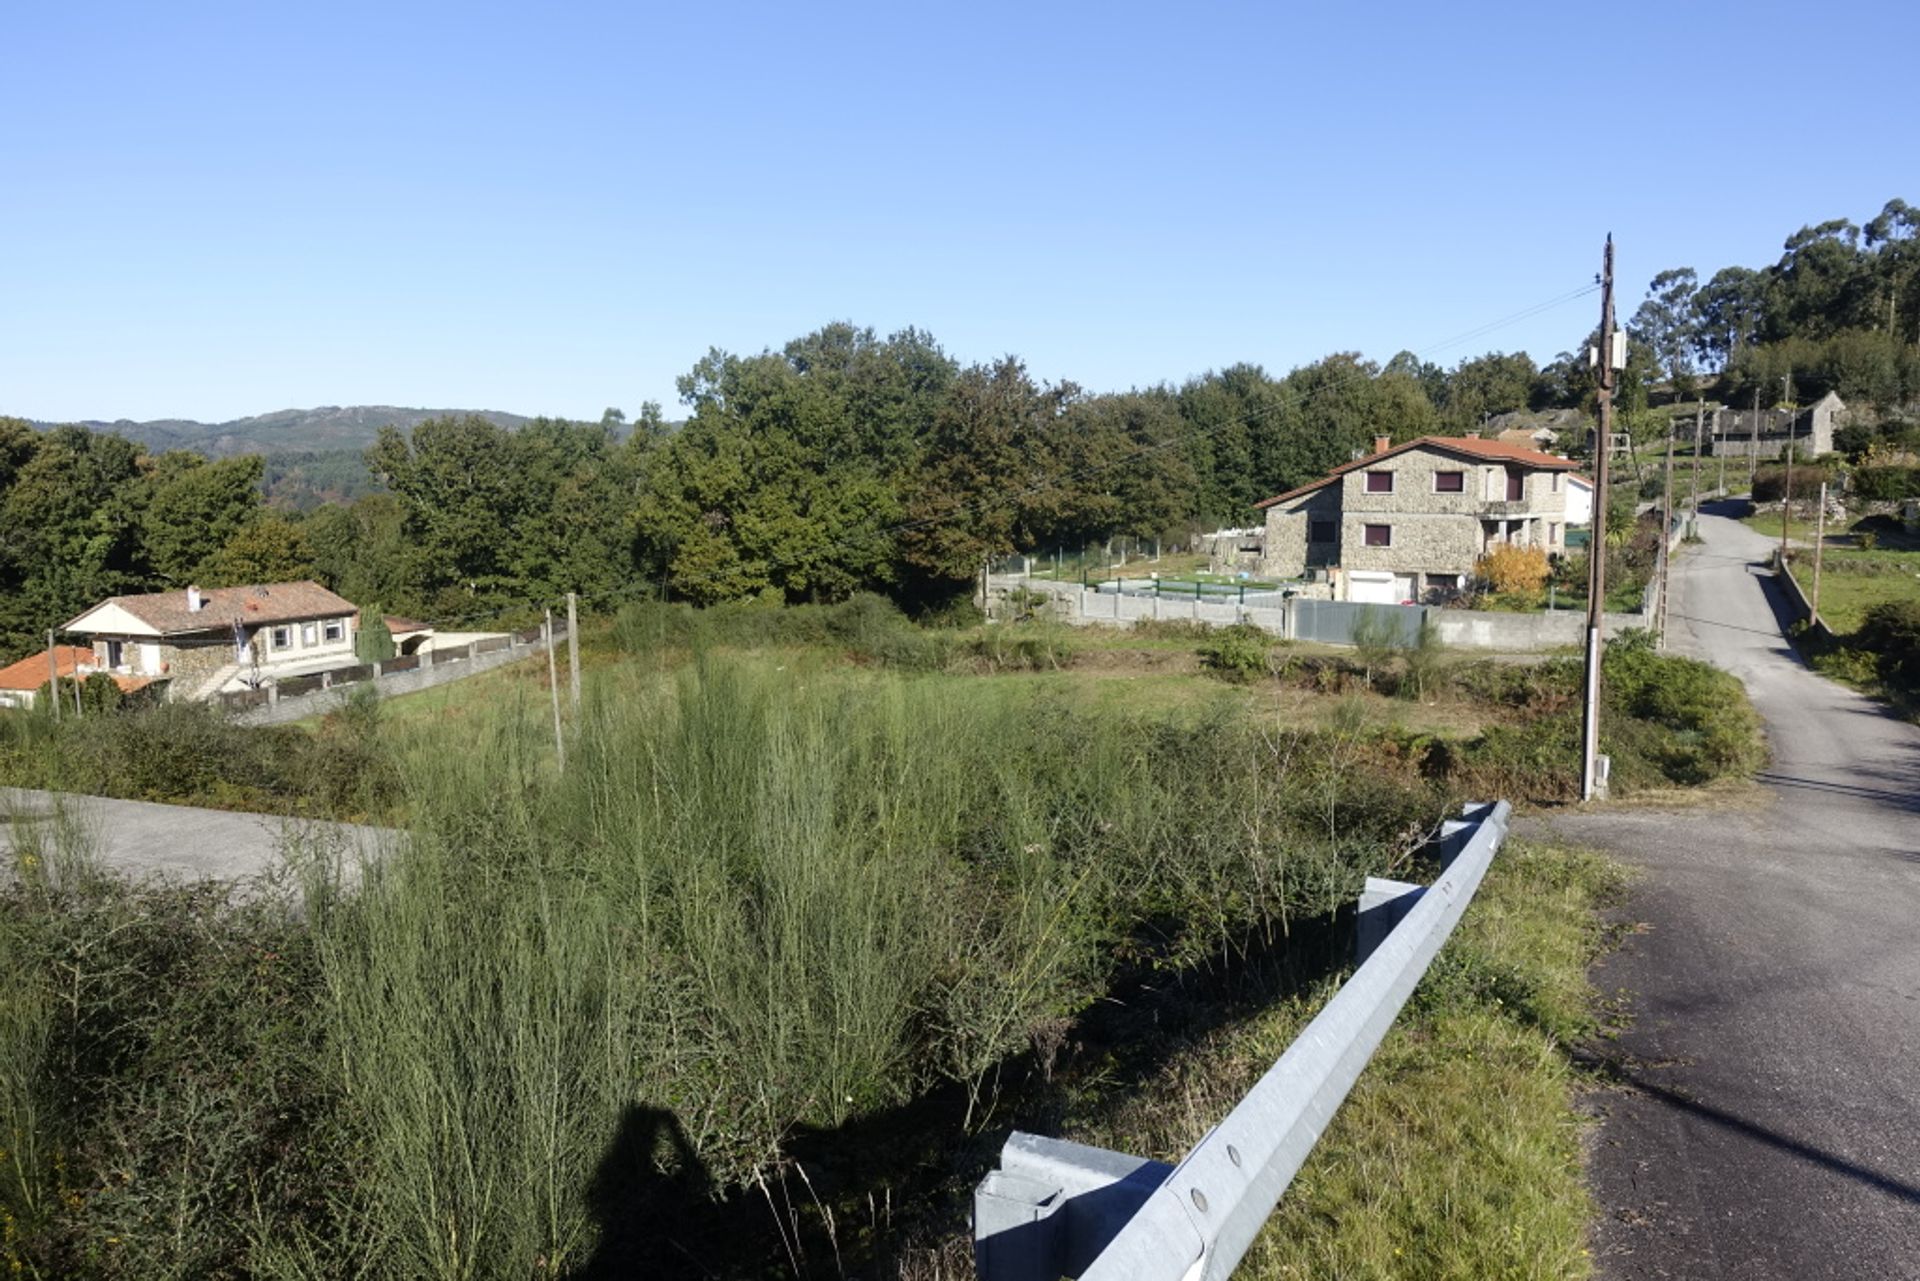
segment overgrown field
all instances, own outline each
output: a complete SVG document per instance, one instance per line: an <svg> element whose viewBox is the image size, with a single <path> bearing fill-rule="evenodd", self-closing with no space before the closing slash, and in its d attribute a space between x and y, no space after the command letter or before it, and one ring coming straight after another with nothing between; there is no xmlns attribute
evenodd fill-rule
<svg viewBox="0 0 1920 1281"><path fill-rule="evenodd" d="M282 765L280 800L403 816L408 840L347 893L318 859L285 891L233 902L221 891L131 887L89 872L82 832L19 830L15 882L1 894L0 1141L0 1264L33 1277L577 1277L643 1275L911 1275L947 1255L969 1185L1010 1123L1043 1129L1104 1089L1151 1082L1177 1048L1167 1032L1212 1008L1211 983L1281 973L1268 998L1318 990L1345 953L1341 914L1367 874L1407 874L1423 838L1463 794L1552 796L1572 787L1574 697L1565 664L1502 668L1387 650L1335 660L1267 646L1248 670L1211 653L1180 707L1131 708L1048 681L1084 653L1050 627L931 633L862 602L823 610L631 611L594 646L595 664L559 770L545 688L525 678L421 719L356 705L287 750L359 752L329 796ZM1610 662L1616 780L1625 787L1709 781L1753 762L1752 714L1714 671L1622 642ZM51 781L120 753L192 750L216 787L225 735L254 735L176 710L12 732L10 780L40 763ZM1470 698L1499 710L1484 731L1450 738L1372 721L1355 708L1404 699ZM1345 710L1309 724L1278 724L1260 691L1310 688ZM1113 1031L1114 1010L1153 1013Z"/></svg>

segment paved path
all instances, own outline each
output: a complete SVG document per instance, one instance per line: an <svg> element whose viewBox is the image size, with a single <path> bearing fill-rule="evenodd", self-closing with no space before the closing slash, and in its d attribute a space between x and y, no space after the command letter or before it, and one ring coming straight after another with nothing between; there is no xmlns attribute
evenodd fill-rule
<svg viewBox="0 0 1920 1281"><path fill-rule="evenodd" d="M1920 1278L1920 732L1802 666L1780 632L1785 605L1763 563L1770 541L1725 516L1703 515L1703 539L1677 558L1670 622L1676 646L1741 676L1768 725L1773 764L1761 776L1771 803L1730 810L1567 814L1546 824L1568 836L1611 849L1646 870L1627 910L1644 927L1595 972L1599 987L1627 995L1633 1021L1611 1060L1623 1087L1594 1099L1601 1120L1590 1177L1602 1210L1594 1241L1604 1278Z"/></svg>
<svg viewBox="0 0 1920 1281"><path fill-rule="evenodd" d="M0 789L0 865L19 840L51 852L63 827L81 833L81 842L100 864L133 877L159 876L173 879L246 881L277 872L283 865L283 851L291 848L338 854L360 847L372 852L389 834L381 829L337 823L18 789Z"/></svg>

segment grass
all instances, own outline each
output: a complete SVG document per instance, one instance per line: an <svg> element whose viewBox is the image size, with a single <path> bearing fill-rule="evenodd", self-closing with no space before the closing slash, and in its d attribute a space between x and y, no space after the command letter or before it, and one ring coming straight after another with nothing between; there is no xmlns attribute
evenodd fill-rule
<svg viewBox="0 0 1920 1281"><path fill-rule="evenodd" d="M398 731L411 841L344 898L313 882L299 901L230 928L223 913L94 885L0 898L14 983L0 999L0 1061L22 1065L0 1124L14 1139L0 1175L11 1257L28 1275L484 1278L562 1275L605 1259L617 1215L597 1190L635 1107L660 1118L702 1185L721 1193L781 1178L785 1138L800 1129L831 1131L942 1087L985 1092L1003 1061L1101 995L1117 965L1189 966L1238 933L1323 916L1399 859L1440 810L1438 795L1217 706L1191 722L1087 709L997 686L840 666L793 674L779 657L700 657L665 678L645 667L597 673L560 776L549 755L547 706L500 703L459 723L459 752ZM173 1226L129 1251L127 1234L159 1215Z"/></svg>
<svg viewBox="0 0 1920 1281"><path fill-rule="evenodd" d="M1898 601L1920 601L1920 551L1879 549L1863 552L1829 542L1823 554L1819 607L1821 616L1836 633L1846 634L1858 630L1868 610L1876 604ZM1793 572L1801 587L1811 593L1813 580L1812 552L1804 551L1793 558Z"/></svg>
<svg viewBox="0 0 1920 1281"><path fill-rule="evenodd" d="M1595 1031L1596 998L1586 968L1605 944L1598 912L1623 887L1623 870L1596 855L1512 840L1497 858L1482 890L1236 1274L1251 1278L1580 1278L1592 1273L1584 1233L1591 1210L1581 1172L1581 1121L1572 1104L1579 1079L1568 1050ZM1069 1138L1175 1161L1260 1077L1332 991L1332 980L1191 1044L1145 1091L1124 1098L1095 1094L1062 1127Z"/></svg>
<svg viewBox="0 0 1920 1281"><path fill-rule="evenodd" d="M1056 627L924 633L867 604L788 611L632 611L610 632L558 772L543 675L458 682L414 715L400 702L353 709L368 776L387 779L410 839L347 896L311 867L292 896L249 905L96 879L46 841L0 898L0 1099L0 1262L29 1277L520 1278L662 1274L686 1265L678 1248L753 1256L725 1274L882 1272L918 1234L891 1223L894 1198L948 1233L999 1126L1154 1076L1075 1049L1105 1010L1152 1009L1112 1050L1168 1064L1187 1044L1166 1042L1200 977L1274 972L1272 1033L1311 1007L1328 935L1367 874L1405 874L1425 831L1464 794L1555 799L1572 786L1577 707L1566 662L1521 666L1380 653L1371 662L1277 646L1267 676L1236 686L1197 671L1197 638L1149 628L1142 651L1062 649ZM1523 910L1575 909L1581 877L1542 866L1472 917L1484 947L1446 962L1408 1035L1518 1066L1533 1045L1502 1020L1569 1036L1568 989L1539 966ZM1621 791L1723 778L1757 751L1744 701L1707 670L1624 641L1609 647L1610 749ZM1499 1148L1514 1100L1479 1099L1473 1140L1515 1155L1461 1177L1525 1177L1527 1188L1475 1192L1525 1205L1562 1172L1526 1132ZM1474 1072L1449 1078L1402 1046L1384 1059L1385 1113L1418 1115L1425 1092L1469 1094ZM1076 666L1081 656L1187 665L1138 677ZM1549 1099L1540 1078L1513 1078L1523 1120ZM121 733L156 755L163 723L127 720ZM232 745L181 721L194 760ZM332 724L268 742L293 748L344 732ZM1530 1248L1562 1231L1529 1210Z"/></svg>

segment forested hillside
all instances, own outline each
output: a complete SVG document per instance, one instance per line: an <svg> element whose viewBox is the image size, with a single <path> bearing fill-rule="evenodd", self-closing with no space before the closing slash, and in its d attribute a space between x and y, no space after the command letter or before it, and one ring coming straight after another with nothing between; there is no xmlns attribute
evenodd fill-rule
<svg viewBox="0 0 1920 1281"><path fill-rule="evenodd" d="M831 600L874 589L921 610L962 598L987 557L1129 536L1178 540L1197 530L1252 521L1254 502L1323 474L1384 433L1397 439L1478 428L1492 415L1524 408L1586 408L1593 394L1584 356L1563 353L1542 367L1524 353L1490 353L1444 369L1404 351L1383 364L1343 352L1279 375L1243 363L1171 384L1103 394L1034 379L1017 357L967 365L915 328L888 335L840 322L754 355L711 350L678 382L688 419L670 425L657 405L592 424L460 415L384 424L358 462L337 451L296 460L152 450L118 434L0 419L0 657L13 658L43 642L45 632L109 593L314 576L357 602L446 622L498 618L577 591L595 609L649 594L688 600ZM1810 398L1832 388L1862 409L1854 434L1909 441L1920 384L1920 214L1897 199L1863 227L1836 220L1794 234L1772 267L1721 269L1702 286L1690 268L1663 272L1632 320L1632 362L1621 396L1629 423L1653 401L1696 394ZM261 499L268 474L304 485L312 511L279 511Z"/></svg>

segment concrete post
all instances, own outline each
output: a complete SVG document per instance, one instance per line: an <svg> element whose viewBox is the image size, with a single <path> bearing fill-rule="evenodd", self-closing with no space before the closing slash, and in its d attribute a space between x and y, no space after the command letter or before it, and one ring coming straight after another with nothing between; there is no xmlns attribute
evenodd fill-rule
<svg viewBox="0 0 1920 1281"><path fill-rule="evenodd" d="M327 690L332 687L331 672L321 672L321 690Z"/></svg>
<svg viewBox="0 0 1920 1281"><path fill-rule="evenodd" d="M467 647L467 658L469 662L475 661L479 658L478 640L470 642Z"/></svg>
<svg viewBox="0 0 1920 1281"><path fill-rule="evenodd" d="M270 707L277 706L279 699L279 684L277 679L270 679L267 683L268 703Z"/></svg>

